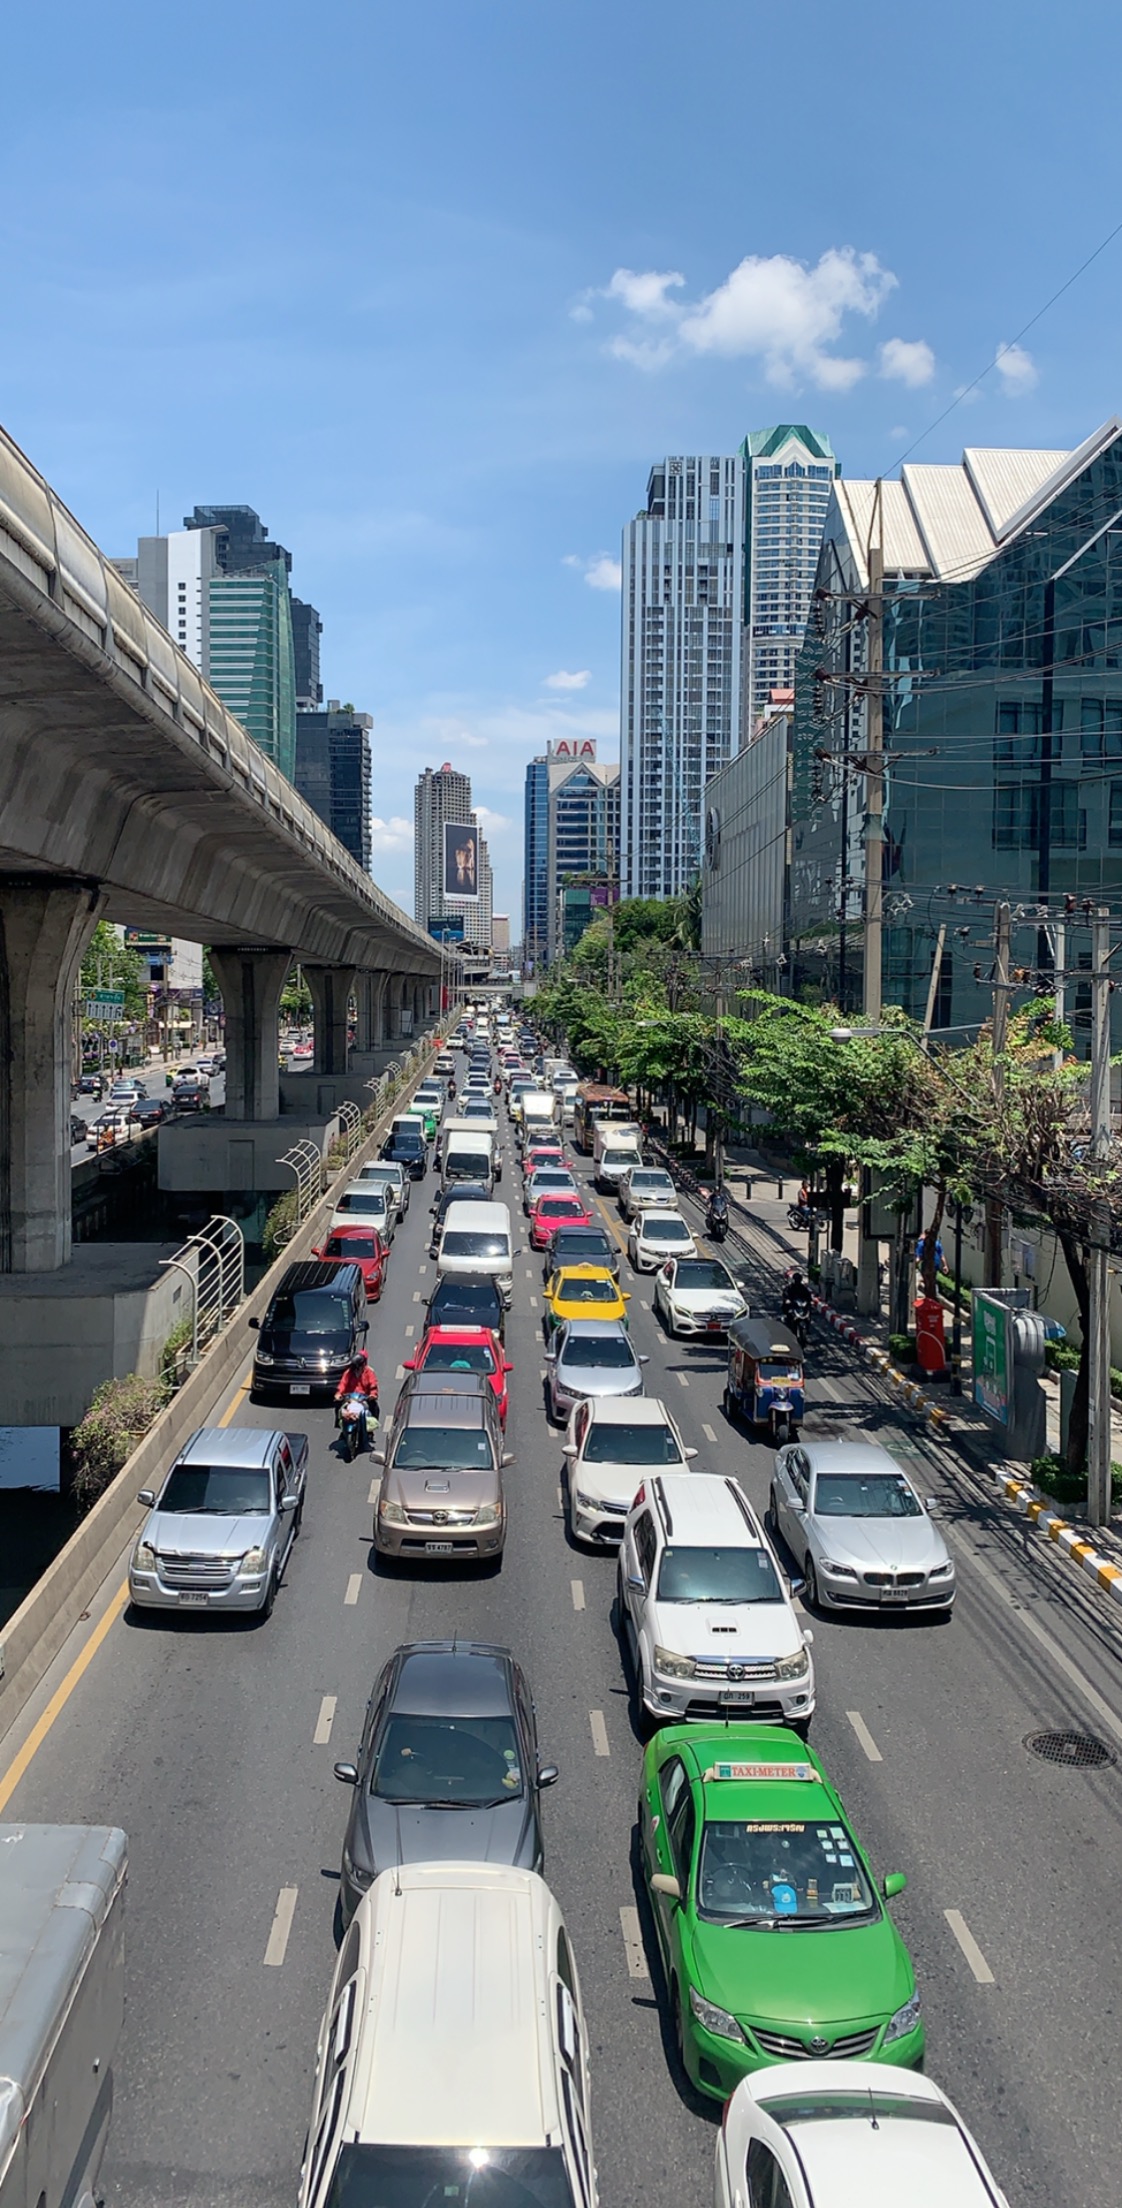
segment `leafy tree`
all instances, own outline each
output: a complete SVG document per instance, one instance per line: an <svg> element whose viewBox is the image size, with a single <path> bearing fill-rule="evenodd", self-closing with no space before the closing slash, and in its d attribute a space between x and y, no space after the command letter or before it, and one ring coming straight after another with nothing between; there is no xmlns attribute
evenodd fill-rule
<svg viewBox="0 0 1122 2208"><path fill-rule="evenodd" d="M144 1017L147 1007L148 965L139 950L125 943L109 922L99 921L85 953L80 970L80 994L84 997L100 988L119 989L124 991L123 1019L136 1020Z"/></svg>
<svg viewBox="0 0 1122 2208"><path fill-rule="evenodd" d="M279 1006L281 1014L294 1022L307 1022L311 1020L313 1011L311 992L306 983L300 965L295 963L290 970L280 997Z"/></svg>

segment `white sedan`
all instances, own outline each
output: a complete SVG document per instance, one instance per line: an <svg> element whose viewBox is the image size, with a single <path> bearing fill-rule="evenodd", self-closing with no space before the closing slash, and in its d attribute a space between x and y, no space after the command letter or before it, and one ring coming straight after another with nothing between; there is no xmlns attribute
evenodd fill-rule
<svg viewBox="0 0 1122 2208"><path fill-rule="evenodd" d="M748 1314L748 1303L727 1267L721 1261L704 1257L671 1258L659 1269L654 1296L655 1308L670 1336L688 1335L720 1340L726 1335L729 1323Z"/></svg>
<svg viewBox="0 0 1122 2208"><path fill-rule="evenodd" d="M573 1539L603 1547L617 1547L637 1489L646 1474L658 1469L684 1472L698 1451L684 1444L678 1425L659 1398L593 1398L576 1404L571 1414L563 1452L567 1462L568 1518Z"/></svg>
<svg viewBox="0 0 1122 2208"><path fill-rule="evenodd" d="M686 1222L678 1212L666 1210L645 1210L638 1215L631 1225L628 1238L628 1255L633 1268L640 1272L654 1272L670 1258L696 1258L699 1254L696 1243Z"/></svg>
<svg viewBox="0 0 1122 2208"><path fill-rule="evenodd" d="M629 1221L644 1209L677 1209L678 1197L673 1180L665 1169L645 1165L633 1167L620 1178L617 1193L619 1208L623 1217Z"/></svg>
<svg viewBox="0 0 1122 2208"><path fill-rule="evenodd" d="M905 2200L953 2204L953 2208L1008 2208L1008 2201L954 2107L930 2077L896 2065L825 2059L778 2064L757 2070L739 2083L727 2104L716 2144L715 2208L730 2208L746 2199L782 2203L788 2208L894 2208Z"/></svg>

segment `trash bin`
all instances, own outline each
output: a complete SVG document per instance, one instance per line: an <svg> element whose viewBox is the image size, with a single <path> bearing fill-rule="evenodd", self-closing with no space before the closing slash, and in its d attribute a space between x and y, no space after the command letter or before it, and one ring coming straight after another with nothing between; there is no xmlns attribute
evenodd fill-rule
<svg viewBox="0 0 1122 2208"><path fill-rule="evenodd" d="M914 1307L917 1361L924 1372L933 1374L945 1372L947 1365L945 1342L945 1315L941 1300L921 1295L915 1299Z"/></svg>

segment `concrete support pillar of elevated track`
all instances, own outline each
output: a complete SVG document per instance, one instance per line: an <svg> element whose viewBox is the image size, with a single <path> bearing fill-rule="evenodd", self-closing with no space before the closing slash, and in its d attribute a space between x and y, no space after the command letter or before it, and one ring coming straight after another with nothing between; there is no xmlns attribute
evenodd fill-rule
<svg viewBox="0 0 1122 2208"><path fill-rule="evenodd" d="M343 1074L347 1071L349 1044L349 1008L357 971L356 967L308 963L302 963L303 975L312 997L314 1033L314 1071L318 1074Z"/></svg>
<svg viewBox="0 0 1122 2208"><path fill-rule="evenodd" d="M71 1254L71 1146L69 1135L73 996L83 954L95 928L103 902L99 889L87 881L12 875L0 876L0 1273L46 1272L68 1264Z"/></svg>
<svg viewBox="0 0 1122 2208"><path fill-rule="evenodd" d="M275 1120L279 1115L279 1003L291 963L291 953L278 948L212 948L209 957L222 994L225 1013L225 1120Z"/></svg>

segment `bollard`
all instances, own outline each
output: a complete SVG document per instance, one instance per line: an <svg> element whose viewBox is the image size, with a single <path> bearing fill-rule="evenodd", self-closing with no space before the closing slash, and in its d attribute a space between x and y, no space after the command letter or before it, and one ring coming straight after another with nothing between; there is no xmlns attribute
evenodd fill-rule
<svg viewBox="0 0 1122 2208"><path fill-rule="evenodd" d="M784 1183L780 1178L776 1183L777 1200L782 1201L784 1197Z"/></svg>

